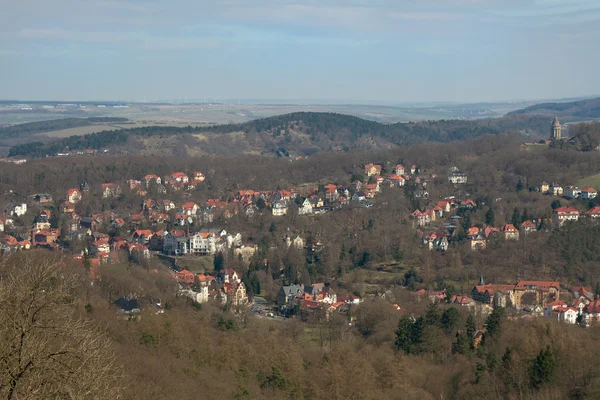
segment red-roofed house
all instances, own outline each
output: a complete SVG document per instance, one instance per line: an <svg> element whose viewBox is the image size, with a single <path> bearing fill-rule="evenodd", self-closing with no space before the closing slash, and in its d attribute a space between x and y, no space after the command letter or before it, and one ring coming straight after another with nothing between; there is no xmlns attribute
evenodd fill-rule
<svg viewBox="0 0 600 400"><path fill-rule="evenodd" d="M170 175L170 179L173 181L180 183L187 183L189 182L189 178L185 173L181 172L175 172Z"/></svg>
<svg viewBox="0 0 600 400"><path fill-rule="evenodd" d="M175 276L178 282L184 284L190 285L194 284L195 276L192 272L189 271L184 269L184 270L177 272Z"/></svg>
<svg viewBox="0 0 600 400"><path fill-rule="evenodd" d="M589 218L593 219L600 218L600 206L594 206L593 208L585 212L585 215Z"/></svg>
<svg viewBox="0 0 600 400"><path fill-rule="evenodd" d="M195 171L193 180L196 182L203 182L205 179L205 175L201 172L196 172Z"/></svg>
<svg viewBox="0 0 600 400"><path fill-rule="evenodd" d="M394 173L401 176L405 174L405 167L401 164L399 164L394 167Z"/></svg>
<svg viewBox="0 0 600 400"><path fill-rule="evenodd" d="M78 202L82 200L82 195L80 190L78 189L68 189L67 194L67 199L70 203L75 204Z"/></svg>
<svg viewBox="0 0 600 400"><path fill-rule="evenodd" d="M563 226L565 222L570 221L577 221L580 214L578 210L572 207L559 207L554 210L553 219L554 224L559 227Z"/></svg>
<svg viewBox="0 0 600 400"><path fill-rule="evenodd" d="M364 170L368 177L381 174L381 165L371 164L367 164L366 166L365 164Z"/></svg>
<svg viewBox="0 0 600 400"><path fill-rule="evenodd" d="M504 236L505 240L518 240L519 238L519 231L515 228L513 224L506 224L503 229Z"/></svg>

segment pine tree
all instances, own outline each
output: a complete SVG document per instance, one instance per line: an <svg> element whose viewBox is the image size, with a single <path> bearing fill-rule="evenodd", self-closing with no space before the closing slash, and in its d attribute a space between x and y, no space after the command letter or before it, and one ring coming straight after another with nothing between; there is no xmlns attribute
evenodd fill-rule
<svg viewBox="0 0 600 400"><path fill-rule="evenodd" d="M405 354L410 354L412 351L412 342L410 333L413 323L408 317L404 317L399 320L397 329L395 333L396 335L395 343L394 344L397 351L403 350Z"/></svg>
<svg viewBox="0 0 600 400"><path fill-rule="evenodd" d="M519 179L516 186L516 190L518 191L522 191L524 186L522 181L519 177Z"/></svg>
<svg viewBox="0 0 600 400"><path fill-rule="evenodd" d="M456 308L450 307L443 312L440 319L441 325L445 332L449 334L455 329L459 319L459 314Z"/></svg>
<svg viewBox="0 0 600 400"><path fill-rule="evenodd" d="M426 311L425 320L425 324L434 326L439 325L440 321L440 317L439 310L437 304L433 303L430 303Z"/></svg>
<svg viewBox="0 0 600 400"><path fill-rule="evenodd" d="M556 366L556 361L550 346L547 346L545 350L541 350L537 357L533 362L530 371L530 383L533 388L538 389L544 384L553 382Z"/></svg>
<svg viewBox="0 0 600 400"><path fill-rule="evenodd" d="M224 257L222 252L217 252L219 253L215 254L213 262L214 266L214 270L217 272L221 271L224 267L224 261L225 263Z"/></svg>
<svg viewBox="0 0 600 400"><path fill-rule="evenodd" d="M519 211L518 208L515 207L512 217L511 222L515 227L516 228L518 227L521 222L521 216Z"/></svg>
<svg viewBox="0 0 600 400"><path fill-rule="evenodd" d="M489 335L491 337L500 337L502 330L502 324L504 317L504 308L496 307L488 317L486 324L486 335Z"/></svg>
<svg viewBox="0 0 600 400"><path fill-rule="evenodd" d="M466 321L466 333L470 349L474 349L474 337L476 333L477 329L476 327L475 320L472 314L469 314Z"/></svg>
<svg viewBox="0 0 600 400"><path fill-rule="evenodd" d="M456 340L452 345L452 353L457 354L467 354L469 350L469 346L468 339L465 334L466 333L461 333L456 335Z"/></svg>

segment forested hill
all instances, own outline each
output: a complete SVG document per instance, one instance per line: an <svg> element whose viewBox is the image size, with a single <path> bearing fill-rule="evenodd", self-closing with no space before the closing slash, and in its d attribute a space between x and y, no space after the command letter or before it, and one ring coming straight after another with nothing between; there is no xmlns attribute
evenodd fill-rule
<svg viewBox="0 0 600 400"><path fill-rule="evenodd" d="M551 121L546 117L523 115L516 115L492 119L470 120L445 120L408 123L383 124L343 114L311 112L298 112L236 124L220 125L208 127L167 127L161 126L125 129L109 132L103 132L82 136L75 136L46 143L36 142L14 146L10 151L11 156L43 157L67 150L73 150L110 148L148 154L154 151L164 154L184 151L188 154L231 154L252 153L284 155L310 155L320 151L346 151L352 149L377 149L431 142L445 142L468 139L485 134L499 134L512 131L517 131L535 136L545 134Z"/></svg>
<svg viewBox="0 0 600 400"><path fill-rule="evenodd" d="M600 98L592 98L573 102L555 103L544 103L535 105L511 112L507 115L535 115L556 116L564 118L582 119L593 118L600 118Z"/></svg>

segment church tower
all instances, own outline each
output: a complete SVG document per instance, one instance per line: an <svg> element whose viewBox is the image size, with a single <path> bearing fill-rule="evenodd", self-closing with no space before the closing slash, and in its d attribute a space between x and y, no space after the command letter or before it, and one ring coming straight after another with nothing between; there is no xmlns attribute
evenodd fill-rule
<svg viewBox="0 0 600 400"><path fill-rule="evenodd" d="M552 122L552 134L551 138L558 140L561 139L561 126L557 117L555 116Z"/></svg>

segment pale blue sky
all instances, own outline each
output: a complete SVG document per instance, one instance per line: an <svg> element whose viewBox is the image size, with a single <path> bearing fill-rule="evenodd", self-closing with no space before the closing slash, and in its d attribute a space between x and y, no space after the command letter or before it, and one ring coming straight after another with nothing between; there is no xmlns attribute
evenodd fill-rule
<svg viewBox="0 0 600 400"><path fill-rule="evenodd" d="M340 99L369 102L457 101L464 102L567 97L600 94L600 0L305 0L159 0L3 0L0 10L0 99L107 100L150 100L180 98L215 99Z"/></svg>

